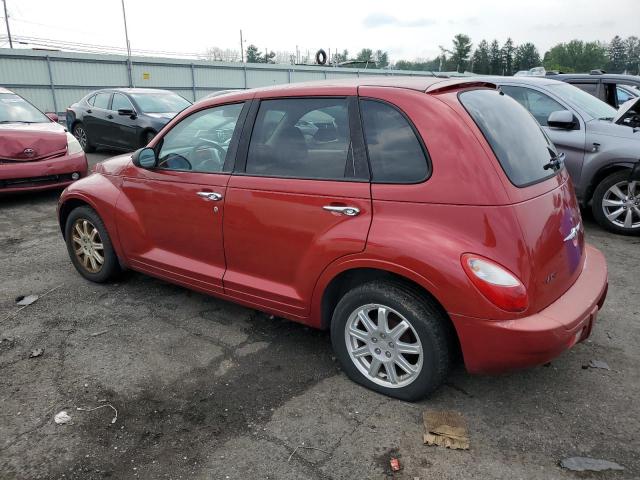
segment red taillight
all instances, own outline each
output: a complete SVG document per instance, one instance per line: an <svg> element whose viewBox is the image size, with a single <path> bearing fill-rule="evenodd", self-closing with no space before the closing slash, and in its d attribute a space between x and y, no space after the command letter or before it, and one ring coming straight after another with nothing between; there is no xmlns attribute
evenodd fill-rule
<svg viewBox="0 0 640 480"><path fill-rule="evenodd" d="M486 298L501 309L511 312L521 312L527 309L528 305L528 298L526 289L520 280L509 271L495 262L478 255L468 253L462 255L461 260L462 265L465 272L471 281Z"/></svg>

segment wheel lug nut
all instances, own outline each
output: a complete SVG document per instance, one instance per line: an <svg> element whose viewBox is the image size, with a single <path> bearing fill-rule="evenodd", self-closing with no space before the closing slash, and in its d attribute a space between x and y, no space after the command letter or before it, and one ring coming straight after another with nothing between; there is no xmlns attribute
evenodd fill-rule
<svg viewBox="0 0 640 480"><path fill-rule="evenodd" d="M394 348L394 346L393 342L389 342L389 344L388 344L390 348Z"/></svg>
<svg viewBox="0 0 640 480"><path fill-rule="evenodd" d="M387 351L385 353L386 357L390 358L392 356L391 352Z"/></svg>
<svg viewBox="0 0 640 480"><path fill-rule="evenodd" d="M378 339L376 337L372 337L372 341L373 343L377 343Z"/></svg>
<svg viewBox="0 0 640 480"><path fill-rule="evenodd" d="M375 351L376 354L380 354L381 353L381 349L380 348L376 348Z"/></svg>
<svg viewBox="0 0 640 480"><path fill-rule="evenodd" d="M380 336L382 337L380 338L384 338L382 339L386 338L386 336L383 332Z"/></svg>

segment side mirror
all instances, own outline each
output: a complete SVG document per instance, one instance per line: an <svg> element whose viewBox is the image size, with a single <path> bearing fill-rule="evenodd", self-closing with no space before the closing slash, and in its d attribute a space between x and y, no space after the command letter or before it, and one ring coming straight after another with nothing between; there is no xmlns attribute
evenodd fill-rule
<svg viewBox="0 0 640 480"><path fill-rule="evenodd" d="M46 116L51 120L56 123L60 122L59 121L59 118L57 114L53 112L46 112L45 115Z"/></svg>
<svg viewBox="0 0 640 480"><path fill-rule="evenodd" d="M547 120L548 127L569 130L575 129L578 124L575 117L570 111L566 110L557 111L551 112Z"/></svg>
<svg viewBox="0 0 640 480"><path fill-rule="evenodd" d="M150 148L145 147L137 150L132 154L132 160L134 165L141 168L148 169L152 169L156 167L157 163L157 158L154 150Z"/></svg>
<svg viewBox="0 0 640 480"><path fill-rule="evenodd" d="M118 115L124 116L128 116L132 118L134 118L136 117L136 113L134 110L130 109L118 109Z"/></svg>
<svg viewBox="0 0 640 480"><path fill-rule="evenodd" d="M640 181L640 159L634 166L631 171L629 181Z"/></svg>

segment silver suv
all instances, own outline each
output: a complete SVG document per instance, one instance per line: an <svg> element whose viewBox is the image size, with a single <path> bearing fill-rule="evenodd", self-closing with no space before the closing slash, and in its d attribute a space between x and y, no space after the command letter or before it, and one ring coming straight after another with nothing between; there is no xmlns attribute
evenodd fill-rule
<svg viewBox="0 0 640 480"><path fill-rule="evenodd" d="M640 160L640 99L632 100L617 110L606 103L570 84L546 78L524 77L492 77L491 80L500 85L503 92L516 100L533 115L560 152L565 154L565 164L573 181L578 199L584 208L591 202L594 217L600 225L613 232L624 234L640 234L640 182L631 176L631 170Z"/></svg>

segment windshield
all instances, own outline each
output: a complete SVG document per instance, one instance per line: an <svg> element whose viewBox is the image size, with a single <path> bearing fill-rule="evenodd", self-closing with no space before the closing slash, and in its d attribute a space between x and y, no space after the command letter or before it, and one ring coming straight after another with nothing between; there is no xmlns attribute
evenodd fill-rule
<svg viewBox="0 0 640 480"><path fill-rule="evenodd" d="M549 88L561 98L571 103L592 117L598 119L613 119L617 113L616 109L588 93L580 89L569 84L564 83L560 84L549 85Z"/></svg>
<svg viewBox="0 0 640 480"><path fill-rule="evenodd" d="M553 145L546 136L533 116L523 107L511 97L495 90L478 89L464 92L459 95L461 102L482 132L510 181L517 187L525 187L549 178L556 173L548 166L551 160L558 155Z"/></svg>
<svg viewBox="0 0 640 480"><path fill-rule="evenodd" d="M18 95L11 93L0 93L0 123L46 123L50 122L49 118L36 108Z"/></svg>
<svg viewBox="0 0 640 480"><path fill-rule="evenodd" d="M157 93L134 93L130 94L137 104L140 110L144 113L178 113L190 105L190 102L175 93Z"/></svg>

